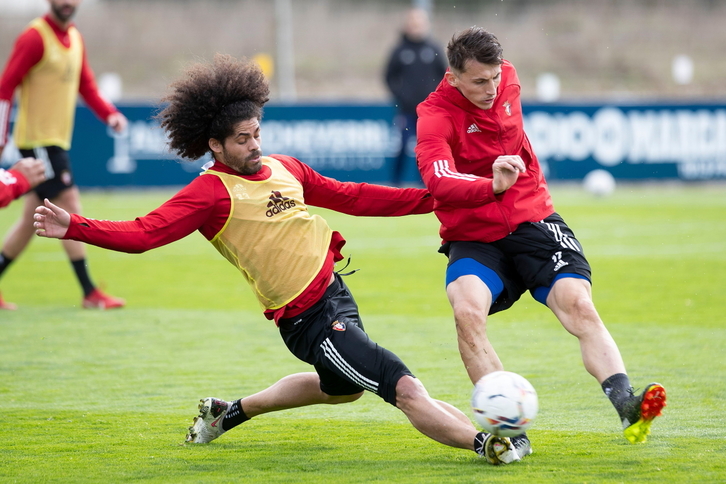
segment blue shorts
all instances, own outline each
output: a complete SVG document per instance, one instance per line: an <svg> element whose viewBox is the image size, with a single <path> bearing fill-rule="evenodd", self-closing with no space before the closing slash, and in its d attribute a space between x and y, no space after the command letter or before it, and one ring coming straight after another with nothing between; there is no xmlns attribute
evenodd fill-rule
<svg viewBox="0 0 726 484"><path fill-rule="evenodd" d="M472 258L463 258L455 261L448 266L446 272L446 286L460 277L466 275L474 275L480 278L490 290L492 294L492 302L497 299L504 289L504 285L500 277L491 269Z"/></svg>

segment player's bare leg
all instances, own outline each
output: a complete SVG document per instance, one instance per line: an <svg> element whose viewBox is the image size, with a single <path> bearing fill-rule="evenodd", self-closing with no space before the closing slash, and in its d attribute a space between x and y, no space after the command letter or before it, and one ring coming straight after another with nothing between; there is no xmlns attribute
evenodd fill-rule
<svg viewBox="0 0 726 484"><path fill-rule="evenodd" d="M468 425L472 422L469 417L468 417L462 412L457 408L450 404L441 400L433 399L436 404L437 404L449 413L460 420L462 422Z"/></svg>
<svg viewBox="0 0 726 484"><path fill-rule="evenodd" d="M251 418L265 413L317 404L336 404L353 402L362 396L363 392L350 395L335 396L326 394L320 389L320 380L318 374L314 372L308 372L289 375L281 379L273 385L262 391L241 399L241 404L246 415Z"/></svg>
<svg viewBox="0 0 726 484"><path fill-rule="evenodd" d="M567 331L578 338L580 345L583 362L587 371L601 383L611 375L626 372L620 352L615 342L599 316L592 301L590 283L586 280L574 278L565 278L557 280L547 298L547 304Z"/></svg>
<svg viewBox="0 0 726 484"><path fill-rule="evenodd" d="M320 380L318 374L313 372L305 372L286 376L271 386L257 393L232 402L210 397L201 400L199 406L199 415L195 417L186 438L186 442L199 443L207 443L217 438L227 431L256 416L266 413L282 410L318 404L336 404L352 402L361 397L363 392L350 395L337 396L325 394L320 388Z"/></svg>
<svg viewBox="0 0 726 484"><path fill-rule="evenodd" d="M494 371L502 370L503 366L488 338L486 331L487 316L492 302L492 295L489 289L479 277L472 275L464 275L447 285L447 294L454 313L460 355L472 383L476 383L481 377Z"/></svg>
<svg viewBox="0 0 726 484"><path fill-rule="evenodd" d="M555 283L547 299L547 303L567 330L578 338L580 344L583 362L588 372L596 378L618 413L623 426L625 437L632 443L645 442L649 434L652 421L661 414L662 409L666 406L666 392L664 387L657 383L650 383L641 394L636 396L628 378L619 349L597 313L591 298L591 287L588 281L574 278L562 278Z"/></svg>
<svg viewBox="0 0 726 484"><path fill-rule="evenodd" d="M415 428L428 437L443 444L453 447L472 450L484 457L493 465L506 464L521 460L510 440L479 432L462 412L451 405L432 399L420 381L412 376L402 376L396 386L396 406L404 413Z"/></svg>
<svg viewBox="0 0 726 484"><path fill-rule="evenodd" d="M408 418L416 429L425 435L443 444L460 448L474 450L474 440L478 432L469 419L453 406L444 407L435 400L431 398L421 382L417 379L410 376L403 376L396 385L396 405Z"/></svg>

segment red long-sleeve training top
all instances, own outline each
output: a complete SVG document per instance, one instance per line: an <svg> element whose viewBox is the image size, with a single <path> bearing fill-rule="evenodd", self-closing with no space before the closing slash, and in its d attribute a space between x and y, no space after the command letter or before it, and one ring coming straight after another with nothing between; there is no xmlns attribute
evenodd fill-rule
<svg viewBox="0 0 726 484"><path fill-rule="evenodd" d="M523 123L519 81L515 69L507 60L502 63L501 80L492 108L484 110L473 104L444 78L434 92L418 106L417 143L416 152L418 166L425 184L435 199L434 212L441 223L440 234L445 241L473 241L490 242L499 240L515 230L520 223L542 220L553 213L554 209L541 168L523 128ZM526 166L526 172L520 174L515 184L503 193L495 195L492 187L493 163L500 155L519 155Z"/></svg>

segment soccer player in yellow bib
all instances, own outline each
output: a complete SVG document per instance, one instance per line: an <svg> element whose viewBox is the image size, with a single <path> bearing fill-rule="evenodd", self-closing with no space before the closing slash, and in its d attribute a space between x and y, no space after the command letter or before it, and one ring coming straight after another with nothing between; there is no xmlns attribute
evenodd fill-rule
<svg viewBox="0 0 726 484"><path fill-rule="evenodd" d="M47 201L36 209L35 226L39 236L78 240L116 251L140 252L168 244L198 230L247 279L267 318L274 320L288 349L299 359L313 365L315 372L291 374L259 393L231 401L210 397L201 400L198 414L186 437L189 443L208 443L246 420L268 412L316 404L352 403L368 390L403 411L415 428L430 438L447 445L477 452L494 465L519 459L509 440L479 432L462 412L448 404L431 398L422 384L396 355L371 341L364 330L357 305L342 278L333 270L345 241L341 234L331 229L324 219L307 211L313 205L357 216L400 216L432 212L433 205L428 191L420 189L401 189L361 183L342 182L322 176L297 159L283 155L262 156L260 118L270 90L258 65L218 55L213 63L193 65L182 79L172 84L172 92L165 100L168 104L158 116L168 136L171 149L184 158L197 159L211 152L214 159L206 171L157 209L132 221L95 220L69 213Z"/></svg>
<svg viewBox="0 0 726 484"><path fill-rule="evenodd" d="M45 162L47 180L26 195L23 214L6 237L0 255L0 276L28 245L34 233L32 224L33 210L45 197L73 212L79 212L81 208L79 191L74 183L68 152L71 144L76 103L79 92L94 113L117 132L124 131L128 121L115 107L100 96L92 71L87 62L83 39L71 20L81 0L48 0L51 10L44 16L33 20L17 39L0 80L0 155L6 145L12 101L15 90L19 87L18 112L13 133L14 141L23 156L40 159ZM124 306L124 300L107 295L95 286L88 273L85 246L77 241L64 241L63 245L83 291L82 305L87 308L105 309ZM14 309L15 305L3 302L0 297L0 309Z"/></svg>

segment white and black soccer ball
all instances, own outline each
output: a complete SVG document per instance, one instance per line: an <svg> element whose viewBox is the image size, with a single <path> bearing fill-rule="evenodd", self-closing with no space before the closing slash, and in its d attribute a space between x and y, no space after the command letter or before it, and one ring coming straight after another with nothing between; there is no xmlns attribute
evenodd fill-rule
<svg viewBox="0 0 726 484"><path fill-rule="evenodd" d="M472 397L472 407L475 420L485 431L498 436L511 437L524 433L532 424L538 412L538 399L535 389L525 378L518 374L506 371L497 371L484 376L476 383Z"/></svg>

